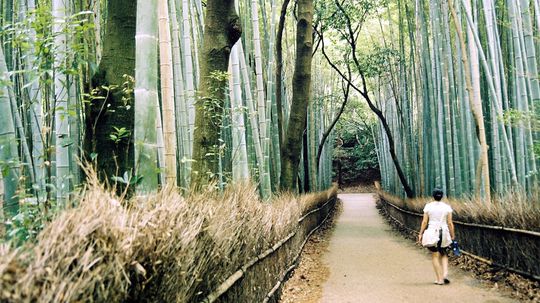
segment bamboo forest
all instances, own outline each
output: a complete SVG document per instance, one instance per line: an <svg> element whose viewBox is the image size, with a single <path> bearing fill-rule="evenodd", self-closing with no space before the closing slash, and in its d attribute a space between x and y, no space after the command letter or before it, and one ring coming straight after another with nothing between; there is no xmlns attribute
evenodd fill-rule
<svg viewBox="0 0 540 303"><path fill-rule="evenodd" d="M432 302L540 302L540 0L0 0L0 302ZM427 233L440 218L438 251L424 244ZM433 217L429 207L442 200L449 213L441 218ZM444 231L448 232L450 244L444 249ZM414 287L398 283L412 280Z"/></svg>

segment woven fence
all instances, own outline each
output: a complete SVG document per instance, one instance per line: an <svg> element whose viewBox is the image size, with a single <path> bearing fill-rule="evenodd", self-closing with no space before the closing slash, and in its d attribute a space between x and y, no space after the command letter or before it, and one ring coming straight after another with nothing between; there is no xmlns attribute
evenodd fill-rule
<svg viewBox="0 0 540 303"><path fill-rule="evenodd" d="M236 272L231 275L225 282L220 285L208 296L201 302L277 302L281 292L281 288L283 284L296 265L300 254L305 244L313 232L315 232L329 217L335 206L337 198L334 191L325 202L312 209L308 210L298 221L298 228L284 238L277 242L274 246L253 259L243 266Z"/></svg>
<svg viewBox="0 0 540 303"><path fill-rule="evenodd" d="M460 246L465 253L485 260L497 267L501 267L507 270L518 273L527 277L540 281L540 234L539 232L479 224L458 221L454 221L456 238L459 242ZM422 214L410 211L395 205L381 197L380 205L387 214L389 218L411 232L418 232L422 219Z"/></svg>

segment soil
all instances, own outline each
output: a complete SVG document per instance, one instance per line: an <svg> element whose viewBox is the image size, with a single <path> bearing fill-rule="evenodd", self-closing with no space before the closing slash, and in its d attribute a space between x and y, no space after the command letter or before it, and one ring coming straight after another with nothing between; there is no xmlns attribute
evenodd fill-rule
<svg viewBox="0 0 540 303"><path fill-rule="evenodd" d="M330 271L328 265L323 263L323 255L327 252L328 248L329 240L332 235L336 220L342 212L342 204L339 199L336 208L332 215L321 228L313 234L306 244L300 258L298 265L287 282L284 285L279 303L315 303L319 302L322 295L322 285L328 278Z"/></svg>

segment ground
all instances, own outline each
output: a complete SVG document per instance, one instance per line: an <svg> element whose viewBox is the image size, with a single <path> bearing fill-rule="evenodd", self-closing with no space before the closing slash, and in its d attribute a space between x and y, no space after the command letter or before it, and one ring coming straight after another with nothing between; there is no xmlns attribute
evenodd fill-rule
<svg viewBox="0 0 540 303"><path fill-rule="evenodd" d="M323 263L323 256L327 251L332 231L335 225L335 221L342 211L342 205L339 199L336 205L336 210L333 215L320 229L315 232L306 244L303 251L298 265L290 279L284 285L280 302L285 303L314 303L319 302L322 295L322 284L327 280L330 270L327 264Z"/></svg>
<svg viewBox="0 0 540 303"><path fill-rule="evenodd" d="M459 269L465 267L471 267L470 261L464 258L462 262L451 267L452 284L442 287L431 284L433 279L429 254L395 232L376 211L373 199L368 195L341 195L346 198L343 215L339 218L335 227L322 230L308 244L299 265L292 278L285 284L281 302L313 303L318 302L394 302L430 302L434 300L448 302L516 302L524 300L537 303L537 284L530 285L520 292L508 293L507 288L498 283L487 283L479 280L470 272ZM510 281L516 278L506 276ZM532 283L519 281L514 283Z"/></svg>

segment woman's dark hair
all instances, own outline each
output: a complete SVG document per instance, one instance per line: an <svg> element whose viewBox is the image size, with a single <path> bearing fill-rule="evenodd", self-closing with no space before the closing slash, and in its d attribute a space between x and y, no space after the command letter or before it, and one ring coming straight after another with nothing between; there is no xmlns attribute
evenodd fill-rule
<svg viewBox="0 0 540 303"><path fill-rule="evenodd" d="M442 189L436 188L435 188L432 193L433 197L436 201L440 201L444 195L444 193Z"/></svg>

